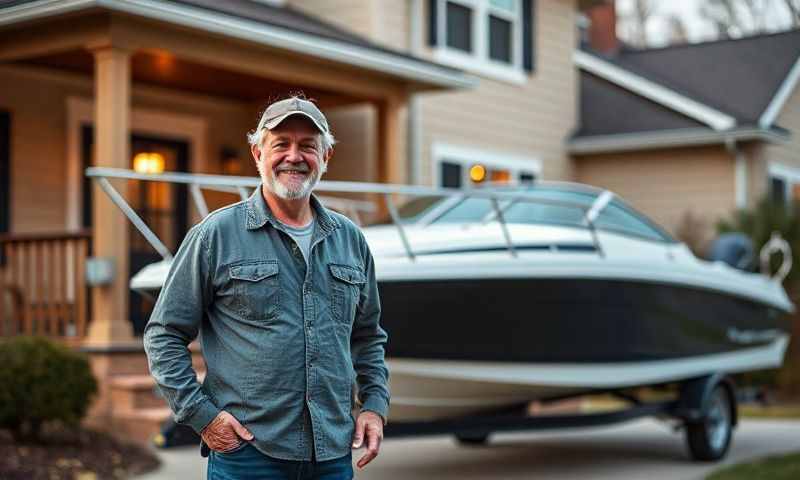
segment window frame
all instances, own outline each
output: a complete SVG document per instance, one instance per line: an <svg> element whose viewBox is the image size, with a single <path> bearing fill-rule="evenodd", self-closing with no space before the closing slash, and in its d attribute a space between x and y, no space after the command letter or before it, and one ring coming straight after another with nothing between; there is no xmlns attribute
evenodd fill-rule
<svg viewBox="0 0 800 480"><path fill-rule="evenodd" d="M527 77L523 62L523 32L523 0L515 0L515 12L511 13L503 9L491 6L490 0L435 0L437 3L436 34L439 41L433 49L434 57L436 61L447 65L466 70L495 79L517 84L525 84ZM447 1L472 9L472 25L473 51L469 53L447 46ZM511 63L491 59L489 55L490 47L490 37L489 32L490 14L511 22L512 37L511 42Z"/></svg>
<svg viewBox="0 0 800 480"><path fill-rule="evenodd" d="M489 168L500 168L510 170L514 181L509 183L510 185L519 184L519 174L523 172L528 173L533 173L536 179L542 179L542 161L536 157L527 157L496 151L486 150L437 142L432 145L431 163L433 184L437 187L441 187L441 166L442 162L456 163L462 165L462 188L468 188L471 184L469 177L469 167L477 163L481 164Z"/></svg>
<svg viewBox="0 0 800 480"><path fill-rule="evenodd" d="M793 192L794 185L800 185L800 168L786 165L774 162L770 162L767 171L767 193L772 199L772 183L773 179L781 180L784 184L784 190L783 194L784 200L784 205L788 208L792 207L794 197Z"/></svg>

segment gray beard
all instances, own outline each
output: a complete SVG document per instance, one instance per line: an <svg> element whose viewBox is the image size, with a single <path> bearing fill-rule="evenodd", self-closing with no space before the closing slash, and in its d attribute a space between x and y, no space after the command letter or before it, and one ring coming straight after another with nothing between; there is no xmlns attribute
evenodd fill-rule
<svg viewBox="0 0 800 480"><path fill-rule="evenodd" d="M321 177L327 171L327 162L321 162L320 167L317 171L316 175L308 177L298 188L294 189L289 188L278 180L276 175L265 175L260 165L258 169L261 176L268 190L280 198L286 200L293 200L308 197L311 193L318 183Z"/></svg>

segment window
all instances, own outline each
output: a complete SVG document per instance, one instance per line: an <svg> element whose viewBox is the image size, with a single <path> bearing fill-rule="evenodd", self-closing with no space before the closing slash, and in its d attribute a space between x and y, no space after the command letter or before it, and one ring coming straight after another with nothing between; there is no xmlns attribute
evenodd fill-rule
<svg viewBox="0 0 800 480"><path fill-rule="evenodd" d="M453 48L469 53L473 51L472 38L472 9L448 0L447 5L446 16L447 46Z"/></svg>
<svg viewBox="0 0 800 480"><path fill-rule="evenodd" d="M800 168L774 163L768 165L768 194L770 199L776 203L791 206L792 203L800 200Z"/></svg>
<svg viewBox="0 0 800 480"><path fill-rule="evenodd" d="M429 0L429 44L434 47L434 58L440 62L503 80L521 83L527 81L524 72L533 70L532 0Z"/></svg>
<svg viewBox="0 0 800 480"><path fill-rule="evenodd" d="M434 171L435 185L450 188L460 188L491 183L502 183L513 184L534 182L539 176L541 164L537 158L528 158L500 153L437 143L433 147Z"/></svg>

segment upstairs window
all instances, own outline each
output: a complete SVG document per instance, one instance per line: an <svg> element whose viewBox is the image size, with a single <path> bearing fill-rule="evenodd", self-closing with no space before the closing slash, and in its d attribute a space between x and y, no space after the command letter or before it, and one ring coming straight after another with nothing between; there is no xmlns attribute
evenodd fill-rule
<svg viewBox="0 0 800 480"><path fill-rule="evenodd" d="M429 43L434 49L434 57L437 61L487 76L519 83L526 81L525 72L533 71L533 0L429 0Z"/></svg>

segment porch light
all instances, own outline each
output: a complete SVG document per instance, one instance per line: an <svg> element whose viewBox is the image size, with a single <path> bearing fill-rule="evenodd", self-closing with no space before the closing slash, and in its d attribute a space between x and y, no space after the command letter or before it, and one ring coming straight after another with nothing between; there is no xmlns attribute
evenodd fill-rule
<svg viewBox="0 0 800 480"><path fill-rule="evenodd" d="M143 152L135 155L133 162L134 169L137 173L156 174L164 172L165 160L162 154L154 152Z"/></svg>
<svg viewBox="0 0 800 480"><path fill-rule="evenodd" d="M478 183L484 181L486 176L486 170L484 166L479 164L476 164L471 167L469 171L470 179L474 182Z"/></svg>

